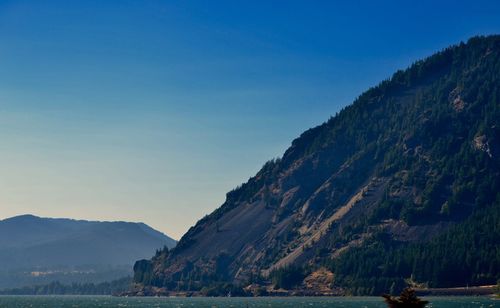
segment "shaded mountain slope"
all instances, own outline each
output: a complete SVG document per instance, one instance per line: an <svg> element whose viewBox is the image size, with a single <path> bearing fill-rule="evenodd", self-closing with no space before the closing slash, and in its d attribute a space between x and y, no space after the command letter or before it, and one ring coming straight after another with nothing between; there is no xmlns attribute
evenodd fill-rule
<svg viewBox="0 0 500 308"><path fill-rule="evenodd" d="M167 236L141 223L117 222L100 222L65 219L42 218L30 215L23 215L0 221L0 261L5 269L26 268L36 266L42 267L63 265L68 266L97 264L108 265L121 265L132 264L138 257L145 256L166 245L171 248L175 246L176 242Z"/></svg>
<svg viewBox="0 0 500 308"><path fill-rule="evenodd" d="M76 270L88 273L98 277L99 272L114 271L112 278L121 277L130 274L128 270L124 270L135 262L139 258L143 258L166 246L171 248L175 246L176 241L161 233L141 223L117 222L102 222L64 219L42 218L31 215L23 215L0 221L0 261L2 265L0 273L0 286L13 286L12 280L30 282L26 275L33 276L30 272L40 272L39 279L43 276L50 280L50 273L70 274ZM96 280L103 280L107 277L100 277Z"/></svg>
<svg viewBox="0 0 500 308"><path fill-rule="evenodd" d="M241 286L273 283L276 288L286 279L288 288L307 289L304 278L318 270L334 272L334 278L329 288L337 287L352 293L373 294L404 286L405 281L436 286L448 286L464 283L495 283L499 276L498 231L500 191L500 36L475 37L467 42L446 49L395 74L389 79L362 94L356 101L323 124L308 130L295 140L282 158L266 163L258 173L247 182L229 193L223 206L201 220L184 235L175 249L158 253L152 260L142 260L135 264L135 281L141 286L153 286L169 290L196 290L223 282ZM454 243L449 254L443 254L439 244L443 241ZM491 216L488 229L478 228L479 222ZM459 279L443 279L453 270L463 276ZM473 246L477 254L452 253ZM389 259L405 268L395 270L385 261ZM419 266L424 258L433 263L432 269ZM483 231L476 235L481 238L462 238L466 233ZM474 270L464 271L460 266L464 261ZM365 262L355 263L356 258L364 258ZM438 265L449 261L451 265L447 267Z"/></svg>

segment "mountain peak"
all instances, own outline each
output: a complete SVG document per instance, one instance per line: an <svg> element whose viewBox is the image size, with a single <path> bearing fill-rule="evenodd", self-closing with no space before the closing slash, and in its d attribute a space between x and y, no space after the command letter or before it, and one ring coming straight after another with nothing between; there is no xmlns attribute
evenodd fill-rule
<svg viewBox="0 0 500 308"><path fill-rule="evenodd" d="M14 216L12 217L6 218L2 221L6 221L13 220L11 221L24 220L35 220L40 219L40 217L30 214L23 214L21 215Z"/></svg>

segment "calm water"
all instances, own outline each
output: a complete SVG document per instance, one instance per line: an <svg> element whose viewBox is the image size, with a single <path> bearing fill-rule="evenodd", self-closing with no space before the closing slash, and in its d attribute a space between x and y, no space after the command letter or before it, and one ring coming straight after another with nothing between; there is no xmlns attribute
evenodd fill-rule
<svg viewBox="0 0 500 308"><path fill-rule="evenodd" d="M52 308L65 307L174 307L186 308L191 307L206 307L215 308L238 307L316 307L386 307L381 298L375 297L337 298L231 298L121 298L100 296L0 296L0 307L48 307ZM486 297L430 297L431 304L427 307L500 307L500 300L496 300Z"/></svg>

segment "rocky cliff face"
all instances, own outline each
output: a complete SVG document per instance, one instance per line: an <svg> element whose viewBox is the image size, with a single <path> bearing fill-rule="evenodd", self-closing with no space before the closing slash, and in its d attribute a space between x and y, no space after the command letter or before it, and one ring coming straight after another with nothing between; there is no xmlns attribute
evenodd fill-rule
<svg viewBox="0 0 500 308"><path fill-rule="evenodd" d="M331 287L341 287L367 295L376 291L360 289L364 277L347 277L358 269L346 269L355 251L368 251L380 243L391 246L384 251L413 251L415 245L434 242L439 235L454 236L458 225L476 226L470 218L499 207L500 125L500 36L476 38L449 48L394 74L392 78L365 92L356 101L323 124L307 131L294 141L281 159L270 161L249 181L227 194L227 199L221 207L201 220L185 234L174 250L161 252L151 260L140 261L134 266L138 285L159 287L163 290L197 290L221 282L242 286L276 284L283 269L300 269L301 274L293 288L315 285L314 276L328 280ZM387 275L387 281L372 283L380 286L380 290L414 276L420 269L390 273L374 273L381 265L364 265L367 271L374 270L373 275ZM491 264L477 257L477 270L492 280L498 278L498 269L484 269L498 264L497 255ZM429 273L418 277L431 285L435 282ZM412 254L407 261L416 263L419 257ZM493 242L499 238L491 234ZM472 276L465 279L472 283Z"/></svg>

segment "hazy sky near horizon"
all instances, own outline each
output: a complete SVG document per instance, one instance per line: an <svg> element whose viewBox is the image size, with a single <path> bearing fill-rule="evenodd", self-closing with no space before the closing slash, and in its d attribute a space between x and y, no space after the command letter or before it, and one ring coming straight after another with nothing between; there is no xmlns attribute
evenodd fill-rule
<svg viewBox="0 0 500 308"><path fill-rule="evenodd" d="M4 1L0 2L0 219L26 213L44 216L99 220L142 221L177 239L199 219L221 205L227 192L254 175L267 160L279 156L302 131L323 122L365 90L416 60L474 35L500 33L500 1L408 1L291 1Z"/></svg>

